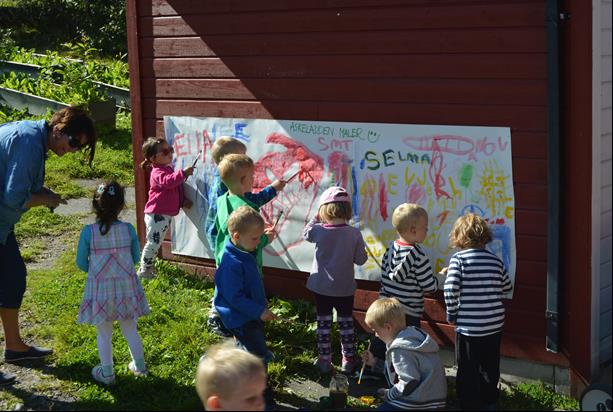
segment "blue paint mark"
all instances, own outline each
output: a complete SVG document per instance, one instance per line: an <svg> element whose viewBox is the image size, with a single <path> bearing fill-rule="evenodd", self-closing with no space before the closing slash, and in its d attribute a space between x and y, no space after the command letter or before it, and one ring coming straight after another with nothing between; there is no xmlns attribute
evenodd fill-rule
<svg viewBox="0 0 613 412"><path fill-rule="evenodd" d="M493 239L487 246L488 250L495 254L502 259L504 265L506 270L509 271L511 266L511 255L510 251L511 247L511 230L508 226L498 225L490 225Z"/></svg>
<svg viewBox="0 0 613 412"><path fill-rule="evenodd" d="M360 164L360 169L363 170L365 166L365 159L363 159L365 158L361 159Z"/></svg>
<svg viewBox="0 0 613 412"><path fill-rule="evenodd" d="M235 129L233 137L244 141L249 142L250 138L250 136L246 134L243 130L248 125L245 123L236 123L234 126Z"/></svg>
<svg viewBox="0 0 613 412"><path fill-rule="evenodd" d="M462 216L468 212L468 213L472 213L474 214L482 216L480 217L485 217L485 211L479 206L475 204L470 204L466 206L460 211L459 217L460 216Z"/></svg>

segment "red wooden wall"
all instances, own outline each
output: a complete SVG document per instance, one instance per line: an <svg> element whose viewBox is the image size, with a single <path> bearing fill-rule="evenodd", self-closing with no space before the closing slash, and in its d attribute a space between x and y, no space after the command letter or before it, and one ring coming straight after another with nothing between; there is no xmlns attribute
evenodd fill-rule
<svg viewBox="0 0 613 412"><path fill-rule="evenodd" d="M135 164L141 160L139 150L143 137L163 134L163 115L292 119L366 122L511 127L516 208L517 270L514 299L509 303L503 343L503 355L567 366L568 357L545 352L545 300L547 245L547 110L545 1L375 0L311 0L305 3L287 0L214 0L200 1L174 0L128 1L128 6L130 64L132 81ZM303 285L307 274L270 269L264 270L268 291L288 297L310 297ZM441 296L427 300L424 327L446 345L453 345L453 328L445 324L445 311ZM361 319L366 308L377 295L378 284L360 281L361 290L356 296L356 318ZM211 261L172 256L168 241L163 246L164 257L185 262L189 268L211 275ZM139 233L143 233L142 210L146 196L143 174L137 170L137 209L139 213Z"/></svg>

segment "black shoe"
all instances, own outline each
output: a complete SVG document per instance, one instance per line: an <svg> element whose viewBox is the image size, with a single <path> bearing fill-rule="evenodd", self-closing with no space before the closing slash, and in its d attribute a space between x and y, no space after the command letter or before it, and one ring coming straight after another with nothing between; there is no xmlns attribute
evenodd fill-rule
<svg viewBox="0 0 613 412"><path fill-rule="evenodd" d="M13 384L16 380L16 376L12 374L5 372L0 371L0 386Z"/></svg>
<svg viewBox="0 0 613 412"><path fill-rule="evenodd" d="M233 335L225 326L221 320L221 318L217 316L209 317L207 321L207 325L211 331L220 336L225 337L232 337Z"/></svg>
<svg viewBox="0 0 613 412"><path fill-rule="evenodd" d="M52 354L54 350L50 349L40 348L35 346L31 346L27 351L16 351L5 349L5 362L13 362L25 360L35 360L44 358Z"/></svg>

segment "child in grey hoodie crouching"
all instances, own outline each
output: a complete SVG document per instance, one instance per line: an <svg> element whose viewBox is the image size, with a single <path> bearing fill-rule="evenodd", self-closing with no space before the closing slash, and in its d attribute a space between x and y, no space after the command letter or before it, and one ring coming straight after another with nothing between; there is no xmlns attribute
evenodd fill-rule
<svg viewBox="0 0 613 412"><path fill-rule="evenodd" d="M447 388L445 373L438 352L439 348L437 343L423 330L414 326L406 327L405 313L397 298L383 298L376 301L371 305L366 313L365 322L374 332L387 346L386 360L375 358L371 352L367 350L362 357L363 362L374 370L384 373L388 382L389 389L380 389L379 393L385 401L380 405L379 410L433 409L444 408L446 404Z"/></svg>

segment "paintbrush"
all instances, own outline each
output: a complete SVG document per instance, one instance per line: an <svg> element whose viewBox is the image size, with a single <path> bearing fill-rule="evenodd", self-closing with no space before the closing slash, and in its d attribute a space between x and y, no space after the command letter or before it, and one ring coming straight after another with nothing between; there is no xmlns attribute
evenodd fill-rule
<svg viewBox="0 0 613 412"><path fill-rule="evenodd" d="M273 227L272 228L273 232L275 230L276 226L280 219L283 214L283 210L282 209L279 213L279 214L277 218L274 223Z"/></svg>
<svg viewBox="0 0 613 412"><path fill-rule="evenodd" d="M365 369L366 364L367 363L363 362L360 372L358 382L356 383L360 384L361 382L362 376ZM367 347L366 351L369 351L371 346L371 342L373 341L369 341L368 347Z"/></svg>
<svg viewBox="0 0 613 412"><path fill-rule="evenodd" d="M193 163L191 167L194 168L199 159L200 153L201 155L202 150L200 150L196 156L196 158Z"/></svg>
<svg viewBox="0 0 613 412"><path fill-rule="evenodd" d="M299 170L288 179L287 178L286 183L288 183L296 177L301 171L302 170Z"/></svg>

